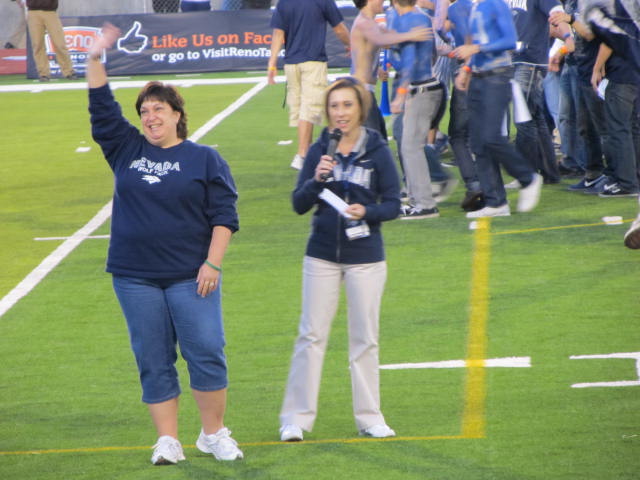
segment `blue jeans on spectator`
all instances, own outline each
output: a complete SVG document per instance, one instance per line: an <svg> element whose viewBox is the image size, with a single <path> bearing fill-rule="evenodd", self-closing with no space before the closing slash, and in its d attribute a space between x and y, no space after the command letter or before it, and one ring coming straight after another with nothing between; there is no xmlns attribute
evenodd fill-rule
<svg viewBox="0 0 640 480"><path fill-rule="evenodd" d="M562 143L561 148L563 155L563 164L566 168L584 170L586 165L584 140L578 135L577 120L577 108L580 94L578 86L578 73L577 66L565 63L562 70L560 78L559 119L558 127Z"/></svg>
<svg viewBox="0 0 640 480"><path fill-rule="evenodd" d="M559 112L560 90L560 72L547 72L543 80L543 91L545 104L546 108L554 123L554 128L559 128Z"/></svg>
<svg viewBox="0 0 640 480"><path fill-rule="evenodd" d="M449 142L462 178L465 184L466 189L471 192L477 192L481 190L476 171L476 166L469 145L469 120L468 97L467 92L453 88L450 104L450 116L448 130L449 138Z"/></svg>
<svg viewBox="0 0 640 480"><path fill-rule="evenodd" d="M585 177L589 179L593 179L603 174L609 176L612 174L611 163L611 159L607 158L606 167L603 157L603 140L608 137L607 125L604 119L604 102L593 89L589 83L579 81L579 87L580 93L577 113L578 129L579 135L583 138L585 147Z"/></svg>
<svg viewBox="0 0 640 480"><path fill-rule="evenodd" d="M609 81L605 93L604 108L608 131L608 135L604 143L604 147L607 157L615 158L612 181L616 181L622 189L632 192L638 192L639 188L637 174L636 157L632 129L637 113L635 109L636 100L638 93L638 85L624 84Z"/></svg>
<svg viewBox="0 0 640 480"><path fill-rule="evenodd" d="M153 280L113 275L113 287L127 322L131 344L138 368L143 392L142 401L146 403L160 403L177 397L181 392L175 363L177 359L176 345L179 344L181 353L187 364L192 388L199 391L216 391L227 387L227 369L224 351L225 341L222 320L220 286L211 294L203 298L197 294L197 284L195 279L179 280Z"/></svg>
<svg viewBox="0 0 640 480"><path fill-rule="evenodd" d="M546 182L555 183L560 182L560 177L555 156L551 135L545 115L545 110L543 88L543 80L546 73L546 67L523 64L517 64L515 68L515 79L521 87L532 117L530 121L516 124L517 132L515 145L518 151L528 162L531 167L542 174Z"/></svg>
<svg viewBox="0 0 640 480"><path fill-rule="evenodd" d="M511 68L500 68L485 76L474 75L471 80L469 91L469 97L471 148L476 158L476 167L481 188L484 193L486 205L492 207L499 207L507 203L506 193L501 173L500 166L504 167L508 174L517 179L523 187L529 186L533 178L534 170L509 142L506 134L503 130L503 125L512 94L510 81L513 74Z"/></svg>

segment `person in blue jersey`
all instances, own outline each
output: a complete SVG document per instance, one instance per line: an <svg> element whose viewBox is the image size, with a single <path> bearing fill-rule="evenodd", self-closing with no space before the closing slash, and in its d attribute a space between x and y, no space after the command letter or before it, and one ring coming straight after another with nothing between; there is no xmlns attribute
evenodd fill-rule
<svg viewBox="0 0 640 480"><path fill-rule="evenodd" d="M466 213L468 218L510 216L510 210L500 168L501 166L521 184L517 208L519 212L530 212L538 203L543 180L508 141L505 123L505 119L512 92L510 81L514 77L510 51L516 47L516 32L509 9L503 0L476 0L473 6L470 19L470 39L466 44L455 49L453 55L466 63L461 69L456 79L456 88L467 90L469 97L471 148L476 157L477 174L485 197L486 206L479 210Z"/></svg>
<svg viewBox="0 0 640 480"><path fill-rule="evenodd" d="M433 36L431 31L423 26L406 33L398 33L388 30L380 25L376 20L376 16L383 13L383 0L354 0L354 5L360 11L353 22L350 33L351 57L351 74L363 83L371 95L371 108L365 126L378 130L383 138L387 138L385 121L378 107L375 91L378 75L378 66L381 47L393 45L406 41L421 41Z"/></svg>
<svg viewBox="0 0 640 480"><path fill-rule="evenodd" d="M93 138L100 146L115 179L110 242L106 270L112 274L114 290L125 316L142 386L142 401L146 403L158 435L151 461L155 465L174 464L185 458L178 436L178 400L181 393L175 366L178 344L188 367L192 392L200 412L202 427L196 445L201 451L212 454L219 460L239 460L243 455L224 424L228 378L224 349L225 341L221 309L222 262L232 234L239 228L236 207L237 192L228 165L214 149L188 141L184 100L174 87L151 81L141 90L136 101L142 132L127 121L113 95L101 59L104 50L112 46L120 34L117 28L107 24L89 52L86 77L89 89L89 109Z"/></svg>
<svg viewBox="0 0 640 480"><path fill-rule="evenodd" d="M558 0L506 0L511 10L517 30L517 47L513 53L513 60L515 67L515 79L523 90L532 119L526 122L516 123L517 132L515 144L517 149L542 176L547 183L560 183L560 174L555 155L551 133L546 119L543 83L547 70L549 60L548 55L550 44L549 17L554 11L564 11ZM569 51L573 51L574 47L570 27L563 22L557 25L557 31L564 41Z"/></svg>
<svg viewBox="0 0 640 480"><path fill-rule="evenodd" d="M472 155L469 142L470 137L469 126L469 117L467 91L458 89L454 84L450 101L450 111L448 131L450 144L458 167L466 188L465 196L460 207L465 211L475 211L485 207L484 198L477 175L475 162ZM472 0L457 0L448 7L448 17L455 47L464 45L469 35L468 27L472 6ZM456 76L464 62L457 60L454 73Z"/></svg>
<svg viewBox="0 0 640 480"><path fill-rule="evenodd" d="M324 91L327 85L327 56L325 46L327 23L348 50L350 44L349 31L345 25L341 14L334 0L279 0L273 12L271 23L273 31L267 77L269 84L275 84L278 56L283 46L285 47L284 68L287 81L287 90L286 99L289 112L289 126L297 128L298 144L297 152L290 165L294 169L300 169L312 140L314 125L322 124L322 103Z"/></svg>
<svg viewBox="0 0 640 480"><path fill-rule="evenodd" d="M439 213L433 193L428 164L424 149L432 123L436 116L442 100L443 85L434 77L431 68L435 42L431 39L419 42L405 42L400 45L400 77L391 106L392 113L403 113L401 152L406 182L409 205L401 218L406 220L438 217ZM420 26L432 28L431 19L416 7L416 0L394 0L394 7L397 13L390 27L398 32L407 32L411 29Z"/></svg>
<svg viewBox="0 0 640 480"><path fill-rule="evenodd" d="M359 434L378 438L395 436L395 432L387 425L380 406L379 369L379 316L387 269L381 229L381 223L396 218L400 211L399 180L390 149L378 132L363 126L369 109L370 97L360 82L353 77L342 77L328 87L325 103L325 112L329 125L310 148L292 195L293 209L301 215L314 209L311 233L309 237L303 263L302 311L283 403L280 415L280 440L285 441L302 441L304 431L311 431L316 420L322 367L331 325L338 306L341 284L345 286L349 335L349 368L352 386L353 412ZM335 128L342 133L334 158L326 154ZM338 197L347 204L342 207L332 207L325 195Z"/></svg>

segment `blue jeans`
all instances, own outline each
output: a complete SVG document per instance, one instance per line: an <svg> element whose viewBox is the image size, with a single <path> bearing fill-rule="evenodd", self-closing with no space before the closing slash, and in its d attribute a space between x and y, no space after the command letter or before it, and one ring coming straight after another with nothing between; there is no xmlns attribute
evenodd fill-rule
<svg viewBox="0 0 640 480"><path fill-rule="evenodd" d="M480 190L476 167L469 145L469 120L468 97L467 92L453 88L450 104L450 117L448 129L449 141L462 178L468 191L476 192Z"/></svg>
<svg viewBox="0 0 640 480"><path fill-rule="evenodd" d="M577 120L577 108L580 94L578 86L578 73L577 66L571 65L565 63L560 76L559 115L559 120L558 127L562 143L561 148L563 155L563 163L565 167L584 170L586 165L585 150L584 140L578 135Z"/></svg>
<svg viewBox="0 0 640 480"><path fill-rule="evenodd" d="M543 80L543 87L544 101L547 111L553 120L555 128L559 128L559 110L560 88L560 72L547 72L547 73Z"/></svg>
<svg viewBox="0 0 640 480"><path fill-rule="evenodd" d="M113 287L126 319L132 348L138 368L143 392L142 401L146 403L160 403L177 397L181 393L175 363L177 359L176 345L179 344L181 353L188 366L191 388L200 391L216 391L227 387L227 370L224 349L225 342L220 299L220 285L212 294L203 298L196 294L197 284L195 279L179 280L153 280L113 275Z"/></svg>
<svg viewBox="0 0 640 480"><path fill-rule="evenodd" d="M515 144L516 148L535 170L541 173L545 180L552 183L560 182L560 177L555 156L551 135L545 115L545 110L543 90L543 81L546 71L545 67L522 64L517 64L515 71L515 80L520 84L532 117L530 121L516 124L517 132Z"/></svg>
<svg viewBox="0 0 640 480"><path fill-rule="evenodd" d="M522 186L527 186L532 182L534 170L509 142L503 128L508 106L511 100L512 93L510 81L512 77L511 69L501 69L501 72L486 76L473 76L469 90L469 101L470 119L469 123L471 148L476 158L476 167L477 173L487 206L498 207L507 203L506 193L500 169L502 165L508 173L519 181Z"/></svg>
<svg viewBox="0 0 640 480"><path fill-rule="evenodd" d="M578 132L584 141L586 162L585 167L585 176L591 180L602 174L609 176L612 173L608 158L606 168L603 158L603 140L608 136L606 123L604 120L604 102L598 96L589 83L579 82L579 87L580 91L577 115L578 127Z"/></svg>
<svg viewBox="0 0 640 480"><path fill-rule="evenodd" d="M637 116L634 107L638 93L638 86L631 84L622 84L609 81L605 93L604 109L608 132L604 145L605 153L608 158L616 158L613 166L613 181L617 182L622 189L633 192L638 192L639 187L637 174L636 157L632 132L634 125L634 120Z"/></svg>

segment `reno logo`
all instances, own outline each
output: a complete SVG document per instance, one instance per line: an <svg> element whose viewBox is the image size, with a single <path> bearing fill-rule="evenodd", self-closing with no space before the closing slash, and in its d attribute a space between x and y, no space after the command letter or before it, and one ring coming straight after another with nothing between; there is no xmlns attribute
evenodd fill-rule
<svg viewBox="0 0 640 480"><path fill-rule="evenodd" d="M96 27L76 26L68 26L63 28L64 32L65 43L67 48L75 71L80 74L85 72L87 55L90 48L101 34L101 29ZM45 37L45 45L51 69L53 74L60 73L60 68L57 61L55 49L48 33ZM103 52L103 61L105 60Z"/></svg>

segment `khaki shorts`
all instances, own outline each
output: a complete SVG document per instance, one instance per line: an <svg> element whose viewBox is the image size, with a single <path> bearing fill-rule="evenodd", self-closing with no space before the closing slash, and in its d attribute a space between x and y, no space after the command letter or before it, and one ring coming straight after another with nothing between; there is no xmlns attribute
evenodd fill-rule
<svg viewBox="0 0 640 480"><path fill-rule="evenodd" d="M289 121L291 127L297 127L299 119L316 125L320 125L323 119L324 105L324 95L327 84L327 62L310 61L297 64L286 64L284 68L287 81L287 104L289 108Z"/></svg>

